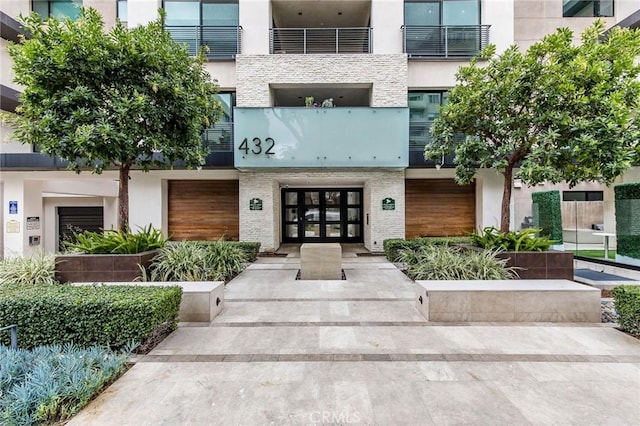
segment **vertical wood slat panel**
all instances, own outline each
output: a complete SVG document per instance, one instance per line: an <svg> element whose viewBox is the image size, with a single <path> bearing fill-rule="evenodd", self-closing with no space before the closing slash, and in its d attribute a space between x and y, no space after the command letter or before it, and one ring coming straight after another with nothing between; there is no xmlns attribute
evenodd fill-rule
<svg viewBox="0 0 640 426"><path fill-rule="evenodd" d="M450 179L406 179L405 184L405 230L406 238L411 238L423 236L463 236L475 230L475 183L468 185L459 185Z"/></svg>
<svg viewBox="0 0 640 426"><path fill-rule="evenodd" d="M235 240L239 239L239 182L235 180L169 180L168 185L168 222L169 234L173 240L216 240L222 238Z"/></svg>

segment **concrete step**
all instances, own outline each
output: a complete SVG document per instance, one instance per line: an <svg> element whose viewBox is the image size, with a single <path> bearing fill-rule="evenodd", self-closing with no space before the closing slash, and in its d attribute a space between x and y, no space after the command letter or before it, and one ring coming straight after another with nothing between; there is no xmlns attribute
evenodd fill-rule
<svg viewBox="0 0 640 426"><path fill-rule="evenodd" d="M302 300L278 302L268 300L257 302L235 302L231 299L226 299L226 305L223 313L214 319L213 325L223 323L288 322L294 323L307 322L400 322L413 321L424 322L425 320L415 308L413 301L306 301Z"/></svg>

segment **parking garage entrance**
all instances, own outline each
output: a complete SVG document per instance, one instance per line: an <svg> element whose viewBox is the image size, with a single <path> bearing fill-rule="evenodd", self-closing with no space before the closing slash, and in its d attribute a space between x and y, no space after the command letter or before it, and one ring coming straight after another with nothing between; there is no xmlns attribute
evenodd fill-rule
<svg viewBox="0 0 640 426"><path fill-rule="evenodd" d="M363 194L361 188L309 188L291 189L282 189L282 243L325 242L358 243L363 242Z"/></svg>

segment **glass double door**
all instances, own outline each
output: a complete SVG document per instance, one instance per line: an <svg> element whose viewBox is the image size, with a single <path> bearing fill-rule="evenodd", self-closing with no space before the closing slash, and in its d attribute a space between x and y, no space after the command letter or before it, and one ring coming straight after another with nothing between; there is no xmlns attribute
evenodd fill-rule
<svg viewBox="0 0 640 426"><path fill-rule="evenodd" d="M283 242L362 242L362 189L282 189Z"/></svg>

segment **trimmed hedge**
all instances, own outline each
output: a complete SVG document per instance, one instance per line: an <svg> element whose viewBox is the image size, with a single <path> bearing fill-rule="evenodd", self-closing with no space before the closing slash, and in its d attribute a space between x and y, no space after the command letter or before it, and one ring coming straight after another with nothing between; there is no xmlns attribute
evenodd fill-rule
<svg viewBox="0 0 640 426"><path fill-rule="evenodd" d="M622 286L614 287L613 292L615 310L619 317L618 322L622 330L623 330L635 336L640 336L640 287L628 285L627 286Z"/></svg>
<svg viewBox="0 0 640 426"><path fill-rule="evenodd" d="M46 286L4 286L0 291L0 325L18 324L18 343L21 348L31 348L44 345L73 343L81 347L96 345L122 347L132 342L139 343L152 333L160 324L168 323L173 330L177 325L178 315L182 292L181 287L108 286L101 285L76 287L68 285ZM9 344L9 332L0 337L0 344Z"/></svg>
<svg viewBox="0 0 640 426"><path fill-rule="evenodd" d="M538 206L537 213L535 208L534 215L537 214L537 220L533 220L541 230L541 235L545 235L556 242L556 244L562 244L563 238L561 204L560 192L556 190L531 193L533 204Z"/></svg>
<svg viewBox="0 0 640 426"><path fill-rule="evenodd" d="M400 250L407 249L416 250L421 247L434 245L439 246L448 246L458 244L469 244L471 241L469 237L424 237L422 238L417 238L408 240L402 239L390 239L384 240L383 245L384 251L386 256L389 261L394 262L397 260Z"/></svg>
<svg viewBox="0 0 640 426"><path fill-rule="evenodd" d="M617 241L617 254L637 259L640 259L640 183L628 183L614 186L615 198L616 229Z"/></svg>

